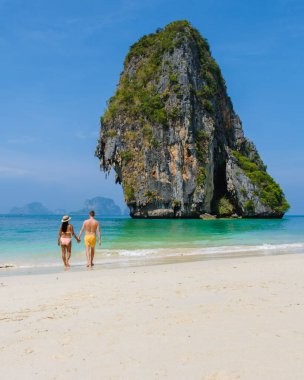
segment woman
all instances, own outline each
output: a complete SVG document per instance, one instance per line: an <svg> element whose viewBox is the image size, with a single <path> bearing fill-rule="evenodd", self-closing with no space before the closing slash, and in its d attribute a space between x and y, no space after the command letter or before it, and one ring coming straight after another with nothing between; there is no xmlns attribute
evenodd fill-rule
<svg viewBox="0 0 304 380"><path fill-rule="evenodd" d="M78 243L81 241L79 240L75 234L74 231L73 227L69 222L72 218L67 215L63 217L61 221L62 223L60 227L58 238L58 245L61 245L62 253L62 258L64 265L65 269L66 268L70 267L69 260L71 256L72 238L72 234Z"/></svg>

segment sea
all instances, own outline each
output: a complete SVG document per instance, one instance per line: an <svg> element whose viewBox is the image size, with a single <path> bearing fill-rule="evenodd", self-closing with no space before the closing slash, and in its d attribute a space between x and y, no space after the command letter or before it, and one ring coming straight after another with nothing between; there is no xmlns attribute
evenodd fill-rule
<svg viewBox="0 0 304 380"><path fill-rule="evenodd" d="M102 245L96 249L95 264L105 267L139 265L167 262L214 259L233 256L242 257L248 257L254 255L271 255L291 253L298 254L304 253L304 216L292 216L288 215L281 219L227 219L205 220L182 219L172 220L158 220L132 219L128 217L99 217L102 235ZM14 269L53 268L62 268L61 255L61 249L57 244L57 240L60 223L60 217L53 215L21 216L7 215L0 215L0 274ZM72 268L83 267L85 263L85 249L83 240L80 244L73 240L71 262ZM77 235L86 216L73 216L71 222Z"/></svg>

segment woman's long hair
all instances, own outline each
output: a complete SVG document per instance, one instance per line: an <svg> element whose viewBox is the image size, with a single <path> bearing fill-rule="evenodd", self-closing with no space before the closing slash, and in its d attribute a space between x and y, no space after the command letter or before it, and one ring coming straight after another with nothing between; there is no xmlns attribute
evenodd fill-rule
<svg viewBox="0 0 304 380"><path fill-rule="evenodd" d="M61 229L63 233L64 231L64 234L67 230L67 228L69 224L68 220L67 222L62 222Z"/></svg>

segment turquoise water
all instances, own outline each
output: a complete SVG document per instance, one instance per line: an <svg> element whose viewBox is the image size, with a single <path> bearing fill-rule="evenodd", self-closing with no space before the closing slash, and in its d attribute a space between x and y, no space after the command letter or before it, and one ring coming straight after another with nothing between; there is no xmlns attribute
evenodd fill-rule
<svg viewBox="0 0 304 380"><path fill-rule="evenodd" d="M304 216L287 216L280 220L247 219L231 220L212 220L208 221L196 220L133 220L129 218L104 218L100 220L103 239L101 249L97 249L96 258L97 262L109 262L113 260L138 258L161 257L179 255L212 255L241 252L245 254L252 252L268 254L274 254L278 252L304 252ZM21 267L31 266L60 265L60 249L57 245L57 237L60 221L58 216L14 216L0 215L0 266L10 264ZM83 242L78 244L73 240L72 262L81 264L84 260L84 247ZM71 221L77 234L81 226L84 217L76 216Z"/></svg>

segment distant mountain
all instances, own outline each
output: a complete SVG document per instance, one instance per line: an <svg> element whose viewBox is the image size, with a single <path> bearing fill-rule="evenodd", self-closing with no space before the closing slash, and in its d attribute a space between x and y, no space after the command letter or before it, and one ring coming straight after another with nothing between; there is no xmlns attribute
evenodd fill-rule
<svg viewBox="0 0 304 380"><path fill-rule="evenodd" d="M56 215L63 215L67 214L66 210L64 209L56 209L52 212Z"/></svg>
<svg viewBox="0 0 304 380"><path fill-rule="evenodd" d="M126 215L126 210L122 213L120 208L113 200L109 198L100 197L96 197L91 199L86 200L82 209L75 211L70 212L71 215L86 215L89 211L94 210L97 215L102 216L117 216ZM52 211L45 207L42 203L38 202L32 202L21 207L14 207L10 210L9 214L20 215L64 215L69 213L64 209L57 209Z"/></svg>
<svg viewBox="0 0 304 380"><path fill-rule="evenodd" d="M94 210L97 215L102 216L121 216L122 214L120 207L116 205L114 201L113 200L109 198L100 197L96 197L85 201L85 203L84 208L81 209L77 211L70 212L71 215L83 215L88 214L89 211Z"/></svg>
<svg viewBox="0 0 304 380"><path fill-rule="evenodd" d="M33 202L21 207L14 207L10 210L10 214L21 215L49 215L54 214L42 204L38 202Z"/></svg>

